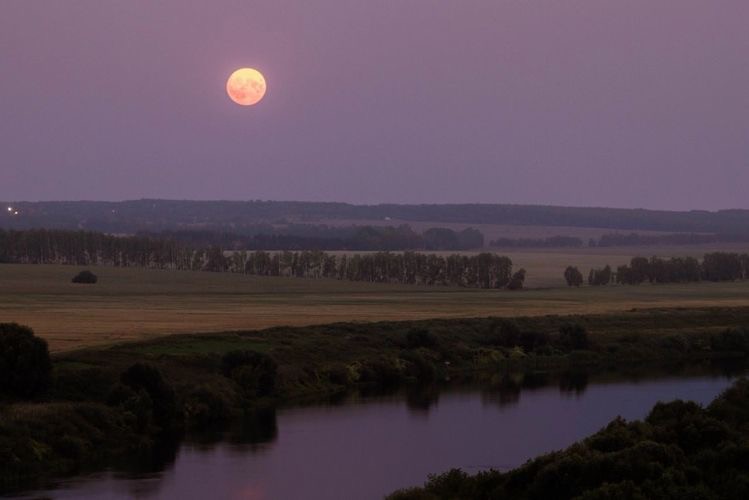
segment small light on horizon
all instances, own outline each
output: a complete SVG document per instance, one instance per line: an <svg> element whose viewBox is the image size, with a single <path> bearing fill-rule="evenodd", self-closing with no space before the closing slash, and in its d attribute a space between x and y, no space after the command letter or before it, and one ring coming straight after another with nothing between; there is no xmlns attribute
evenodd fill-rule
<svg viewBox="0 0 749 500"><path fill-rule="evenodd" d="M14 209L10 206L8 206L7 209L8 212L12 212L13 210Z"/></svg>
<svg viewBox="0 0 749 500"><path fill-rule="evenodd" d="M18 215L20 213L18 211L14 211L13 213L14 215Z"/></svg>

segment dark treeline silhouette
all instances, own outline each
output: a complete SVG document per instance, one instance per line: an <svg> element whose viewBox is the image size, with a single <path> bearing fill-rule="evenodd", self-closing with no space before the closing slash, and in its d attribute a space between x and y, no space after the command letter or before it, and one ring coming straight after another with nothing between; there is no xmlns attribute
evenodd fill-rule
<svg viewBox="0 0 749 500"><path fill-rule="evenodd" d="M591 240L588 246L607 247L639 246L678 245L690 245L720 243L744 242L749 241L748 235L730 234L703 234L685 233L654 235L646 235L635 233L623 234L625 233L612 233L603 235L597 240Z"/></svg>
<svg viewBox="0 0 749 500"><path fill-rule="evenodd" d="M500 238L490 241L489 246L497 248L580 248L584 246L583 240L577 237L561 236L553 236L545 238L521 238L517 239L505 238Z"/></svg>
<svg viewBox="0 0 749 500"><path fill-rule="evenodd" d="M81 231L51 231L47 230L7 231L0 230L0 263L96 265L239 273L268 276L287 276L311 278L330 278L355 281L432 285L446 285L485 288L502 288L512 284L513 289L522 288L526 272L512 273L512 262L509 258L487 253L469 256L456 254L446 256L413 252L395 253L385 252L336 256L322 251L268 252L262 250L226 252L219 246L200 248L170 239L159 239L145 236L121 237Z"/></svg>
<svg viewBox="0 0 749 500"><path fill-rule="evenodd" d="M637 257L632 258L629 265L618 266L616 272L612 272L611 267L607 265L602 269L591 269L588 280L591 285L606 285L613 282L629 285L637 285L644 282L655 283L669 283L707 281L735 281L749 278L749 254L715 252L706 254L701 261L692 257L653 258Z"/></svg>
<svg viewBox="0 0 749 500"><path fill-rule="evenodd" d="M710 233L734 235L749 235L749 210L696 211L684 212L630 209L525 205L462 204L403 205L393 204L371 205L353 205L342 203L260 201L190 201L145 199L119 202L5 202L19 214L0 212L0 227L22 229L35 228L84 229L115 233L128 233L195 228L244 233L245 227L261 224L287 224L291 222L321 223L332 220L396 220L406 222L481 224L501 224L543 226L592 227L634 231L645 230L690 233Z"/></svg>
<svg viewBox="0 0 749 500"><path fill-rule="evenodd" d="M248 274L274 276L319 277L371 282L434 285L445 285L484 288L502 288L511 284L514 277L513 288L522 288L525 275L513 276L512 271L512 262L509 258L488 253L469 256L456 254L445 256L412 252L395 253L385 252L335 256L321 251L312 251L272 253L261 251L249 252L236 252L230 257L224 259L223 267Z"/></svg>
<svg viewBox="0 0 749 500"><path fill-rule="evenodd" d="M419 235L409 225L392 226L354 226L336 227L305 225L293 225L280 229L257 227L258 234L240 234L227 232L203 231L163 231L159 233L141 232L137 235L148 237L173 239L187 244L195 248L213 246L234 250L343 250L366 251L430 250L448 251L480 249L484 244L484 235L479 231L472 228L456 231L446 228L431 228Z"/></svg>

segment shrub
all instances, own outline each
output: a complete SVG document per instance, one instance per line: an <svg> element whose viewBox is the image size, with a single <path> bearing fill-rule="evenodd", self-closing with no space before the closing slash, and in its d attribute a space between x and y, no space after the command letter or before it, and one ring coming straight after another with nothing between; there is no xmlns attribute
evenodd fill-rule
<svg viewBox="0 0 749 500"><path fill-rule="evenodd" d="M196 387L186 396L184 404L185 417L190 427L198 429L204 429L227 420L231 415L231 402L229 397L219 388L204 384Z"/></svg>
<svg viewBox="0 0 749 500"><path fill-rule="evenodd" d="M277 374L277 363L267 354L249 350L237 350L226 353L222 359L222 373L236 382L242 389L247 397L251 398L271 395L275 389Z"/></svg>
<svg viewBox="0 0 749 500"><path fill-rule="evenodd" d="M365 383L372 383L382 387L385 387L397 385L401 380L401 375L398 366L392 361L385 359L377 359L366 362L361 368L360 371L359 381Z"/></svg>
<svg viewBox="0 0 749 500"><path fill-rule="evenodd" d="M549 344L549 335L543 332L526 331L521 333L518 339L518 345L522 347L525 352L530 352L540 348Z"/></svg>
<svg viewBox="0 0 749 500"><path fill-rule="evenodd" d="M506 319L500 319L493 322L491 326L491 330L486 342L487 344L509 348L516 346L518 344L521 333L519 327L515 321Z"/></svg>
<svg viewBox="0 0 749 500"><path fill-rule="evenodd" d="M48 390L51 380L52 366L46 341L35 336L30 328L13 323L0 323L0 397L5 396L12 398L29 399L43 394Z"/></svg>
<svg viewBox="0 0 749 500"><path fill-rule="evenodd" d="M121 377L121 382L136 392L144 392L151 401L154 423L163 430L173 427L176 422L178 412L174 390L164 379L157 367L148 363L136 363L126 370Z"/></svg>
<svg viewBox="0 0 749 500"><path fill-rule="evenodd" d="M406 375L414 378L421 382L431 382L435 380L437 376L437 371L434 364L417 351L405 351L401 353L400 358L406 362L406 367L405 369Z"/></svg>
<svg viewBox="0 0 749 500"><path fill-rule="evenodd" d="M738 352L749 353L749 330L742 328L736 328L734 329L730 329L714 335L711 338L711 347L713 351L728 352Z"/></svg>
<svg viewBox="0 0 749 500"><path fill-rule="evenodd" d="M560 344L565 348L571 350L582 350L590 348L590 342L588 334L584 326L576 323L574 324L565 324L560 327Z"/></svg>
<svg viewBox="0 0 749 500"><path fill-rule="evenodd" d="M84 284L97 284L98 278L95 274L88 270L83 270L73 277L72 280L73 283Z"/></svg>
<svg viewBox="0 0 749 500"><path fill-rule="evenodd" d="M433 348L438 346L438 338L426 329L411 329L406 335L406 340L408 348L412 349L421 348Z"/></svg>

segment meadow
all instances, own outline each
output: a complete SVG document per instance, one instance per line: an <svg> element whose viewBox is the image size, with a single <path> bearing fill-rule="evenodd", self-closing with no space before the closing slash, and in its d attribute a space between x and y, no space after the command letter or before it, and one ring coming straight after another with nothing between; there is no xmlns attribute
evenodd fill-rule
<svg viewBox="0 0 749 500"><path fill-rule="evenodd" d="M53 352L155 337L163 334L246 330L286 325L297 326L347 321L413 320L432 318L461 318L495 316L533 316L553 314L597 314L649 308L749 307L749 282L710 283L567 288L562 277L563 268L570 264L579 266L585 274L590 267L624 264L634 255L700 255L704 248L646 250L638 249L519 252L508 253L516 266L528 269L527 291L488 290L380 284L326 280L263 277L218 273L100 267L92 268L99 277L97 285L76 285L69 281L79 269L73 266L0 264L0 322L16 322L31 326L38 335L47 339Z"/></svg>

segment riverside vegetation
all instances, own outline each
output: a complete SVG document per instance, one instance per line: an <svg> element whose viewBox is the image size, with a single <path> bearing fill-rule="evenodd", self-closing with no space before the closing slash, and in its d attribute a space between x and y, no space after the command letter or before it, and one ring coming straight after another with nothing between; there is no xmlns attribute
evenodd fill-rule
<svg viewBox="0 0 749 500"><path fill-rule="evenodd" d="M96 349L87 349L54 356L50 364L45 342L23 326L5 323L0 329L0 374L3 402L0 411L0 483L5 490L17 488L42 475L67 474L110 463L124 456L149 456L163 441L177 439L183 432L209 429L302 399L337 394L361 387L384 388L406 383L434 384L472 372L495 373L512 369L561 370L584 367L593 369L626 364L730 357L745 358L749 353L749 331L737 326L749 324L749 308L651 311L601 316L498 318L357 324L344 323L300 328L283 327L264 330L205 335L181 335ZM717 324L733 324L736 328L716 328Z"/></svg>
<svg viewBox="0 0 749 500"><path fill-rule="evenodd" d="M656 404L644 420L629 422L617 417L600 431L562 451L554 452L535 459L516 469L504 473L492 470L471 476L457 469L431 477L423 487L401 490L389 496L388 500L483 499L574 499L587 500L630 499L634 500L657 499L737 499L749 497L749 380L743 378L704 408L692 402L677 401Z"/></svg>

